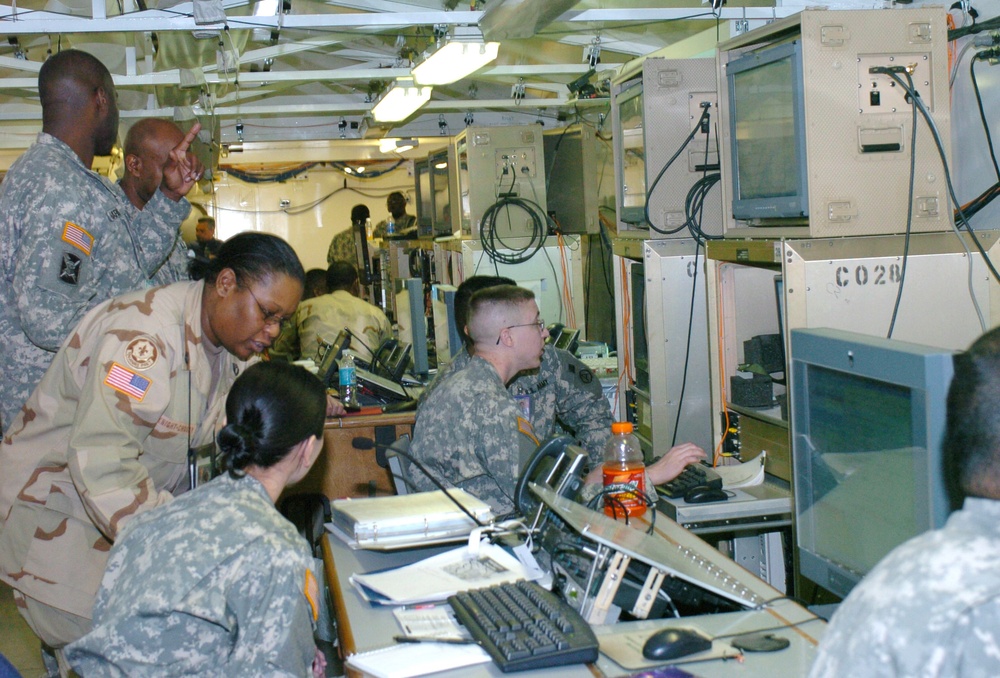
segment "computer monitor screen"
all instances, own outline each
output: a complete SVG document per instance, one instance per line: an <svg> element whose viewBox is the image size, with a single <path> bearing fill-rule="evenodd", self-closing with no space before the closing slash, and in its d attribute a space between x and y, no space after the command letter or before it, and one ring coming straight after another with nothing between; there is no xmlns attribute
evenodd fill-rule
<svg viewBox="0 0 1000 678"><path fill-rule="evenodd" d="M454 285L440 284L433 284L432 289L432 313L433 313L435 345L438 369L450 362L454 354L461 350L463 345L457 327L455 319L454 300L457 289Z"/></svg>
<svg viewBox="0 0 1000 678"><path fill-rule="evenodd" d="M753 52L731 61L726 65L729 99L730 136L732 146L733 218L749 220L807 217L808 210L801 44L797 41Z"/></svg>
<svg viewBox="0 0 1000 678"><path fill-rule="evenodd" d="M399 340L412 345L413 373L420 376L426 376L429 371L429 360L427 346L427 326L424 308L423 281L419 278L410 278L400 281L400 288L396 294L396 305Z"/></svg>
<svg viewBox="0 0 1000 678"><path fill-rule="evenodd" d="M451 208L451 185L449 179L449 163L447 151L429 157L429 166L433 208L433 229L434 235L451 235L455 229L452 223Z"/></svg>
<svg viewBox="0 0 1000 678"><path fill-rule="evenodd" d="M416 201L416 214L418 229L418 235L422 237L431 235L434 215L433 192L431 181L431 166L428 160L414 162Z"/></svg>
<svg viewBox="0 0 1000 678"><path fill-rule="evenodd" d="M804 330L791 330L792 436L796 526L801 574L842 597L889 551L911 537L944 524L949 508L941 466L941 444L944 432L947 390L952 376L952 353L948 350L830 329Z"/></svg>

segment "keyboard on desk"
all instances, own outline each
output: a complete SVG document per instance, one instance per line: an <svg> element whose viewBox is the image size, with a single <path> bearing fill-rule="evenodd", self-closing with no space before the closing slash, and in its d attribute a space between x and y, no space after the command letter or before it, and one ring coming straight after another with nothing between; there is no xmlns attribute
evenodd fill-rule
<svg viewBox="0 0 1000 678"><path fill-rule="evenodd" d="M553 594L532 582L523 581L496 585L454 595L448 598L457 619L468 629L472 636L489 654L502 672L509 672L596 661L598 654L598 642L592 630L576 610Z"/></svg>
<svg viewBox="0 0 1000 678"><path fill-rule="evenodd" d="M689 490L697 486L707 486L722 489L722 479L715 470L700 463L694 463L687 466L680 475L667 483L657 486L657 492L661 495L671 498L682 499Z"/></svg>

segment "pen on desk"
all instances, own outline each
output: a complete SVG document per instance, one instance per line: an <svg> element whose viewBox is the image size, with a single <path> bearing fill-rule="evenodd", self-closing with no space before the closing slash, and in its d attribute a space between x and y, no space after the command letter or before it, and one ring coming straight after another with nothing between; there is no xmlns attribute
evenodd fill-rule
<svg viewBox="0 0 1000 678"><path fill-rule="evenodd" d="M395 635L392 640L401 643L414 643L435 642L453 644L477 644L476 640L469 638L449 637L417 636Z"/></svg>

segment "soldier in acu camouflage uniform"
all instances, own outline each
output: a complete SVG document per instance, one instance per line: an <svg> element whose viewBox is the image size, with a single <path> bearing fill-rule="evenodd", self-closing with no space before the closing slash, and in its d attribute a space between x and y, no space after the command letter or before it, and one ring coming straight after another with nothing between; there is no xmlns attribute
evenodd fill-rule
<svg viewBox="0 0 1000 678"><path fill-rule="evenodd" d="M322 677L325 660L314 644L313 631L318 612L319 589L308 544L273 505L286 485L302 479L320 452L325 415L325 393L320 381L303 369L286 363L256 363L236 379L225 406L228 422L217 438L228 472L171 503L131 520L115 542L94 608L94 630L67 648L66 657L80 675L178 676L182 675Z"/></svg>
<svg viewBox="0 0 1000 678"><path fill-rule="evenodd" d="M170 253L180 224L191 208L183 197L201 174L201 165L185 152L198 127L175 149L162 187L131 223L128 201L118 185L90 170L94 156L110 153L118 132L117 96L110 73L95 57L77 50L67 50L48 58L39 71L39 91L43 112L43 129L35 144L14 163L0 186L0 423L6 429L43 374L63 340L88 309L112 296L142 287Z"/></svg>
<svg viewBox="0 0 1000 678"><path fill-rule="evenodd" d="M994 329L976 341L968 351L955 356L953 378L948 395L946 432L943 445L945 478L953 499L965 499L961 509L952 514L943 528L919 535L893 550L856 586L835 613L825 633L811 675L815 678L851 676L894 677L936 676L1000 677L1000 473L1000 422L996 415L997 395L1000 391L1000 330ZM900 505L899 511L914 510Z"/></svg>
<svg viewBox="0 0 1000 678"><path fill-rule="evenodd" d="M601 464L603 447L609 437L612 418L609 404L604 396L600 382L589 368L569 352L546 345L539 369L519 373L508 386L509 393L517 400L540 440L559 434L564 430L571 432L581 446L589 453L592 464ZM421 399L429 397L430 393L452 375L465 368L471 360L471 341L465 332L468 316L469 299L475 291L499 285L517 285L509 278L486 276L473 276L462 282L455 295L455 318L466 349L458 352L446 366L440 369L434 381L421 395Z"/></svg>
<svg viewBox="0 0 1000 678"><path fill-rule="evenodd" d="M468 325L475 349L475 355L466 368L456 373L422 402L418 409L411 453L441 481L465 489L491 505L496 515L505 515L513 509L513 490L520 471L538 445L532 426L505 387L518 371L539 367L546 331L531 290L504 285L479 291L472 297ZM431 480L414 473L412 479L420 490L436 489Z"/></svg>
<svg viewBox="0 0 1000 678"><path fill-rule="evenodd" d="M529 419L536 435L541 440L560 434L563 429L570 431L581 446L588 452L591 467L596 472L587 478L588 483L601 483L600 468L603 463L603 448L611 433L612 414L599 382L590 369L570 353L547 345L544 350L539 368L520 373L509 384L507 390L521 406L522 411ZM473 276L462 282L455 295L455 319L467 349L459 351L445 368L440 370L434 381L421 395L421 401L428 398L433 391L471 363L471 340L464 331L467 323L469 299L477 290L515 282L507 278L487 276ZM689 464L705 458L705 451L692 443L680 443L649 467L649 487L672 480Z"/></svg>
<svg viewBox="0 0 1000 678"><path fill-rule="evenodd" d="M0 578L14 588L18 609L45 644L55 650L84 634L89 627L92 603L101 580L109 550L120 530L134 515L170 501L173 496L189 489L187 451L213 442L228 388L250 359L265 349L278 333L281 321L294 311L302 291L304 273L296 255L280 237L247 232L230 240L213 262L212 274L203 282L183 282L114 298L91 310L64 343L48 371L9 428L0 447Z"/></svg>
<svg viewBox="0 0 1000 678"><path fill-rule="evenodd" d="M134 210L129 212L130 220L135 220L146 205L156 194L163 180L163 171L170 159L170 152L184 140L185 133L173 122L155 118L145 118L132 125L126 136L123 148L125 173L119 183ZM147 282L147 286L161 285L190 279L188 269L190 262L187 245L180 236L180 231L176 230L174 244L169 256Z"/></svg>

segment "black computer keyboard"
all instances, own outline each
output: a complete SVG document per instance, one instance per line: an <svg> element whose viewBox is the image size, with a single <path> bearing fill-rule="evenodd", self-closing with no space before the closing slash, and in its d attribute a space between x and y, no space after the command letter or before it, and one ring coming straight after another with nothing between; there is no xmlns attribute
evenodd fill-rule
<svg viewBox="0 0 1000 678"><path fill-rule="evenodd" d="M566 602L532 582L520 581L456 594L448 598L457 619L468 629L472 636L490 655L502 672L509 672L596 661L598 654L598 642L592 630L579 613Z"/></svg>
<svg viewBox="0 0 1000 678"><path fill-rule="evenodd" d="M697 486L707 486L722 489L722 479L713 469L700 463L695 463L687 466L679 476L665 484L657 486L657 493L670 498L683 498L690 489Z"/></svg>

